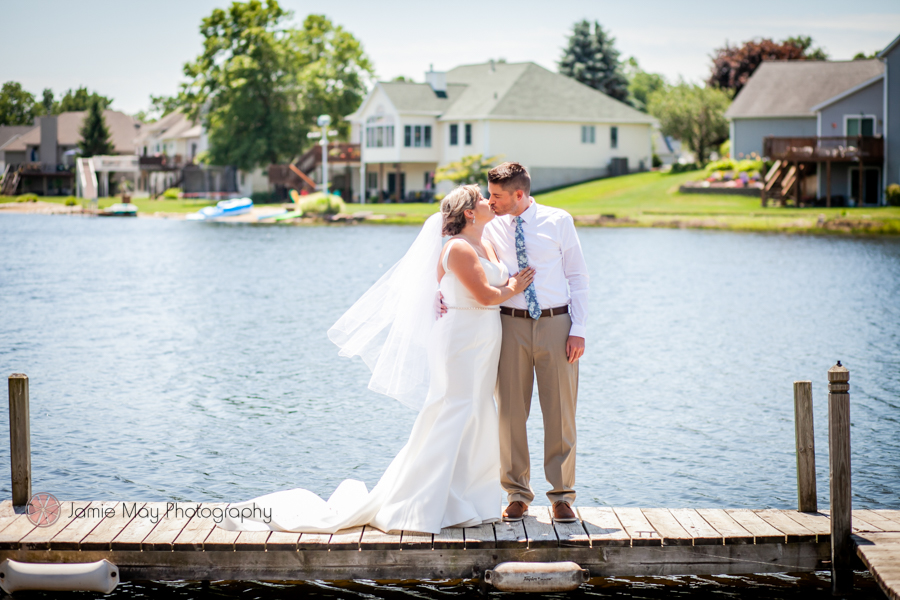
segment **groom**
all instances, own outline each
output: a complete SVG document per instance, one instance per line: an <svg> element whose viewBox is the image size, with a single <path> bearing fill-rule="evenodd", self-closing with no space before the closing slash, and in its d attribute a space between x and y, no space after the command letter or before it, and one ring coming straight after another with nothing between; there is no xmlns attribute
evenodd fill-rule
<svg viewBox="0 0 900 600"><path fill-rule="evenodd" d="M484 233L511 274L531 265L536 269L535 280L524 293L515 296L501 306L502 340L496 395L500 422L501 482L508 496L509 505L502 514L505 521L520 521L535 497L530 485L530 463L526 427L536 375L544 427L544 473L552 488L547 495L553 506L553 518L560 522L576 521L571 505L574 500L576 432L575 417L578 382L578 360L584 354L588 292L588 273L572 217L562 210L537 204L530 195L531 179L526 169L517 162L505 162L489 171L490 207L498 217L487 225Z"/></svg>

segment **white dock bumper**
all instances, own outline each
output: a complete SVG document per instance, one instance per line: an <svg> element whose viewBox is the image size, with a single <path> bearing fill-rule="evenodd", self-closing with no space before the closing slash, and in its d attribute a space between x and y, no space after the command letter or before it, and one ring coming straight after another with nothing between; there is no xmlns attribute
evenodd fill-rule
<svg viewBox="0 0 900 600"><path fill-rule="evenodd" d="M590 578L589 571L572 562L557 562L547 563L525 562L507 562L500 564L492 570L484 571L484 581L499 590L510 592L546 592L569 591L576 589Z"/></svg>
<svg viewBox="0 0 900 600"><path fill-rule="evenodd" d="M0 589L9 594L22 590L61 591L89 591L111 593L119 583L119 569L106 559L91 563L27 563L6 559L0 565Z"/></svg>

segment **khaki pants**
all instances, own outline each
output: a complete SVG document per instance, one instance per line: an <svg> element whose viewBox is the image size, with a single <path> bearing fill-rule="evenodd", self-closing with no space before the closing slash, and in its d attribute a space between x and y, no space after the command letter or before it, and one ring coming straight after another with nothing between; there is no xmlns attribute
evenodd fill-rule
<svg viewBox="0 0 900 600"><path fill-rule="evenodd" d="M545 477L552 487L547 496L551 502L563 500L574 503L576 430L575 417L578 382L578 362L567 363L566 344L571 324L569 314L534 319L501 315L502 339L496 395L499 415L501 460L501 481L510 501L522 501L530 505L535 497L530 485L530 462L526 426L530 410L534 380L536 375L544 428L544 465Z"/></svg>

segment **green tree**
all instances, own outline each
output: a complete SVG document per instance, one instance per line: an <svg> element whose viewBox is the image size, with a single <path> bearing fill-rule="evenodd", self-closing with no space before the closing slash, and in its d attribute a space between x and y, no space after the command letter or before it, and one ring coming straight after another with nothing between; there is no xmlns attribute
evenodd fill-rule
<svg viewBox="0 0 900 600"><path fill-rule="evenodd" d="M503 156L497 155L485 159L482 154L464 156L458 161L452 162L440 167L436 171L434 180L437 184L442 181L450 181L458 185L477 184L486 189L488 182L488 172Z"/></svg>
<svg viewBox="0 0 900 600"><path fill-rule="evenodd" d="M558 64L560 73L573 78L618 100L626 101L628 97L628 81L623 73L619 58L619 53L614 46L615 40L595 21L592 29L590 21L583 20L574 24L572 34Z"/></svg>
<svg viewBox="0 0 900 600"><path fill-rule="evenodd" d="M630 57L625 63L625 74L628 81L628 102L633 106L639 110L646 113L649 96L656 91L665 88L666 84L666 80L662 75L654 73L649 73L641 69L636 58Z"/></svg>
<svg viewBox="0 0 900 600"><path fill-rule="evenodd" d="M48 88L45 88L42 93L42 99L41 103L44 115L49 115L56 114L55 108L56 104L54 100L54 95L52 89Z"/></svg>
<svg viewBox="0 0 900 600"><path fill-rule="evenodd" d="M862 52L857 53L853 56L853 60L869 60L877 58L879 51L876 50L869 54Z"/></svg>
<svg viewBox="0 0 900 600"><path fill-rule="evenodd" d="M813 39L809 36L798 35L789 37L784 40L783 44L791 44L801 49L803 53L803 57L807 60L828 60L828 55L825 50L819 47L813 47Z"/></svg>
<svg viewBox="0 0 900 600"><path fill-rule="evenodd" d="M36 113L35 100L33 95L23 89L19 82L7 81L0 89L0 125L32 125Z"/></svg>
<svg viewBox="0 0 900 600"><path fill-rule="evenodd" d="M372 68L359 43L353 36L321 15L309 15L300 30L286 25L292 14L281 8L275 0L234 2L228 9L215 9L201 24L204 52L183 68L188 82L182 85L178 101L191 118L202 118L209 135L209 156L212 164L229 164L244 169L294 159L309 143L306 136L317 115L328 113L338 130L347 131L349 126L341 118L357 108L365 91L365 79L372 74Z"/></svg>
<svg viewBox="0 0 900 600"><path fill-rule="evenodd" d="M82 86L75 90L70 89L66 91L60 100L55 106L55 112L58 113L74 111L84 111L89 110L92 102L96 100L100 103L100 109L103 110L109 107L112 103L112 99L98 94L97 92L89 93L86 87Z"/></svg>
<svg viewBox="0 0 900 600"><path fill-rule="evenodd" d="M659 120L661 132L665 135L678 139L694 152L700 162L705 164L712 149L728 137L728 122L723 114L732 101L728 92L709 86L704 87L683 82L676 85L658 90L649 97L649 112Z"/></svg>
<svg viewBox="0 0 900 600"><path fill-rule="evenodd" d="M89 105L80 130L81 140L79 144L79 148L83 157L110 154L114 151L109 129L106 124L103 112L105 106L101 98L92 98Z"/></svg>

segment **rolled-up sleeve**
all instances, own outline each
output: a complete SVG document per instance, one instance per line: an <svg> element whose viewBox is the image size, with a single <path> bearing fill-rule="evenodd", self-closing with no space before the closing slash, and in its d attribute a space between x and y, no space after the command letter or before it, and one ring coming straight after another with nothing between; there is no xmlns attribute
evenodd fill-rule
<svg viewBox="0 0 900 600"><path fill-rule="evenodd" d="M586 325L588 309L589 279L587 267L580 242L577 235L572 217L568 216L560 220L559 238L561 242L564 273L568 284L571 301L570 312L572 323L569 335L586 338Z"/></svg>

